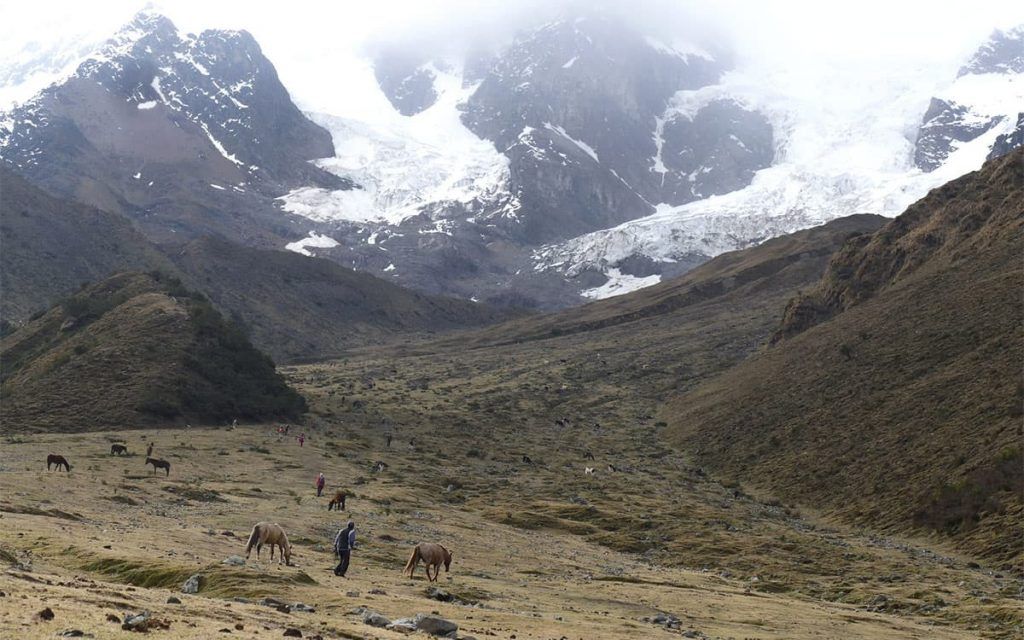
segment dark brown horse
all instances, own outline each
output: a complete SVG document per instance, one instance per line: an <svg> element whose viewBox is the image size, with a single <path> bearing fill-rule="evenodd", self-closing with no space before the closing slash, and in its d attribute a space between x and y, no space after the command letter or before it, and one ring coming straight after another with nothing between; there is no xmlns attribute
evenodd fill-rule
<svg viewBox="0 0 1024 640"><path fill-rule="evenodd" d="M157 469L161 468L165 470L167 476L169 476L170 467L170 463L168 461L152 458L147 457L144 464L153 464L153 473L155 473Z"/></svg>
<svg viewBox="0 0 1024 640"><path fill-rule="evenodd" d="M111 444L110 455L123 455L128 454L128 449L126 445L120 444Z"/></svg>
<svg viewBox="0 0 1024 640"><path fill-rule="evenodd" d="M68 462L67 459L60 455L53 454L49 454L47 458L47 466L48 472L51 468L51 465L56 465L56 469L59 470L63 466L67 472L70 472L71 466Z"/></svg>
<svg viewBox="0 0 1024 640"><path fill-rule="evenodd" d="M337 508L339 510L345 510L346 496L345 492L341 491L336 491L333 498L331 500L328 505L328 509L330 512L333 508Z"/></svg>

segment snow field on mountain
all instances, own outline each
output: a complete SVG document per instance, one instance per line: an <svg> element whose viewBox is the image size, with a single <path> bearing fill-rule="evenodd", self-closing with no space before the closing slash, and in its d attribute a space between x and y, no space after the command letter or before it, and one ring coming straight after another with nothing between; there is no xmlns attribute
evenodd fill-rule
<svg viewBox="0 0 1024 640"><path fill-rule="evenodd" d="M324 169L356 181L363 189L336 191L308 187L294 190L280 199L285 210L321 222L341 221L362 222L380 221L395 224L418 213L424 205L440 202L494 201L506 192L509 174L508 159L494 149L492 144L477 137L464 127L459 117L458 105L471 95L475 87L463 85L461 71L455 66L440 68L431 64L424 67L435 75L434 87L438 94L437 101L421 113L408 117L400 115L384 98L377 84L355 90L381 93L380 107L374 112L363 112L360 120L329 114L310 114L313 119L331 131L337 155L317 162Z"/></svg>
<svg viewBox="0 0 1024 640"><path fill-rule="evenodd" d="M588 269L601 271L613 281L615 264L634 254L669 263L694 253L710 257L847 215L870 212L894 217L933 188L981 166L996 136L1012 130L1017 111L1024 110L1024 78L1019 74L984 74L963 76L951 82L956 68L942 66L838 69L807 64L798 69L742 68L725 75L719 85L679 93L672 99L663 119L677 114L689 118L715 99L731 98L768 116L776 136L776 163L758 173L748 188L675 207L660 203L652 215L541 248L534 254L537 270L556 269L571 276ZM916 129L932 95L968 106L974 117L985 120L1002 115L1002 121L978 139L957 145L942 166L928 174L912 165ZM659 171L660 155L652 164L652 171Z"/></svg>

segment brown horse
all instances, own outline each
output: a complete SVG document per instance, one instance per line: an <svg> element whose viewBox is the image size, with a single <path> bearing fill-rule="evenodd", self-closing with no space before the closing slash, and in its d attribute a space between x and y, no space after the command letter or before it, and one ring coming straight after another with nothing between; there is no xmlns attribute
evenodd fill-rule
<svg viewBox="0 0 1024 640"><path fill-rule="evenodd" d="M170 463L168 461L152 458L147 457L144 464L149 464L153 465L153 473L155 474L156 470L161 468L165 470L167 476L169 476L170 467Z"/></svg>
<svg viewBox="0 0 1024 640"><path fill-rule="evenodd" d="M284 560L285 564L290 566L291 548L287 537L283 529L279 524L266 522L258 522L253 528L246 547L246 558L250 558L251 550L255 545L257 552L257 557L259 558L262 546L266 544L270 545L271 560L273 560L275 544L280 550L280 558Z"/></svg>
<svg viewBox="0 0 1024 640"><path fill-rule="evenodd" d="M415 547L402 573L407 573L411 579L421 559L424 563L426 572L429 582L437 581L440 567L443 563L446 573L449 569L453 554L441 545L433 543L421 543ZM434 574L431 578L430 567L434 567Z"/></svg>
<svg viewBox="0 0 1024 640"><path fill-rule="evenodd" d="M128 449L126 445L120 444L111 444L110 455L119 455L128 454Z"/></svg>
<svg viewBox="0 0 1024 640"><path fill-rule="evenodd" d="M346 498L346 493L340 490L335 492L335 493L328 505L328 509L330 512L333 508L337 508L337 510L345 510Z"/></svg>
<svg viewBox="0 0 1024 640"><path fill-rule="evenodd" d="M72 466L68 463L67 459L60 455L53 454L49 454L47 458L47 466L48 472L51 468L51 465L55 465L57 470L61 470L62 465L68 473Z"/></svg>

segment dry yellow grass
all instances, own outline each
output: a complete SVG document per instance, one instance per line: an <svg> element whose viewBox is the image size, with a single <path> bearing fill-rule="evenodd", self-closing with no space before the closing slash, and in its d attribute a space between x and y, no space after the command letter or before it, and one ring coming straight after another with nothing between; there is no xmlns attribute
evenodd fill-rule
<svg viewBox="0 0 1024 640"><path fill-rule="evenodd" d="M7 566L0 576L0 638L50 638L66 629L79 629L98 638L135 637L105 617L146 609L172 624L154 638L281 637L284 627L299 627L305 636L391 638L401 635L367 626L351 611L360 605L394 618L435 611L460 625L460 633L477 637L558 638L670 637L670 632L641 619L663 611L679 616L683 629L721 638L962 638L974 635L940 617L889 615L801 594L762 592L749 576L660 562L657 555L626 554L559 526L534 528L501 524L504 511L525 519L545 515L571 523L578 514L559 495L563 489L587 495L594 511L615 520L619 508L637 518L653 514L657 502L611 506L625 485L606 472L583 478L580 468L564 469L554 450L527 472L510 472L505 462L464 458L464 451L445 448L445 438L429 427L401 427L392 450L384 450L378 418L356 414L308 428L309 439L302 449L290 438L279 441L269 426L125 433L131 452L141 453L148 437L172 464L172 476L150 475L142 456L110 457L111 433L9 437L0 451L0 545ZM997 580L980 572L955 571L919 558L909 571L920 572L922 599L941 597L966 610L971 591L991 597L988 613L1013 606L998 594ZM439 540L456 552L452 569L437 586L478 606L438 602L426 597L422 569L414 581L399 575L412 544L422 540ZM235 568L220 563L230 554L242 555L250 525L265 518L284 524L295 546L294 567L279 567L266 559ZM357 522L360 541L348 579L334 578L328 544L334 529L350 516ZM326 512L327 496L315 498L312 478L322 469L328 476L328 491L343 477L352 494L346 514ZM313 605L317 613L280 613L271 608L232 600L264 596ZM47 452L67 454L74 466L70 475L42 469ZM193 572L205 575L204 588L195 597L179 593L181 583ZM891 550L876 550L881 569L888 555L895 567L906 554ZM709 483L689 498L696 509L716 489ZM57 614L47 623L33 617L47 605ZM463 486L448 492L441 484L449 473ZM390 465L381 475L370 472L370 465L379 458ZM639 486L623 495L640 500L645 490ZM846 544L857 544L858 537L836 534ZM870 553L853 545L844 553ZM409 437L416 438L417 451L409 450ZM174 594L183 604L165 603Z"/></svg>

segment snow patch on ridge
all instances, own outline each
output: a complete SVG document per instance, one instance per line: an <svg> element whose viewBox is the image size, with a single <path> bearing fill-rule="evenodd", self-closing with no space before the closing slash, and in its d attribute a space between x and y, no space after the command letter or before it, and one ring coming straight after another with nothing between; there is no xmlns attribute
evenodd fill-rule
<svg viewBox="0 0 1024 640"><path fill-rule="evenodd" d="M288 250L310 257L314 255L308 248L333 248L340 244L331 237L313 232L311 232L308 237L302 239L288 244L284 247Z"/></svg>
<svg viewBox="0 0 1024 640"><path fill-rule="evenodd" d="M596 300L622 295L660 282L661 276L656 274L644 277L639 277L621 273L619 269L613 267L608 269L605 274L608 278L607 282L600 286L582 291L581 295L585 298Z"/></svg>

